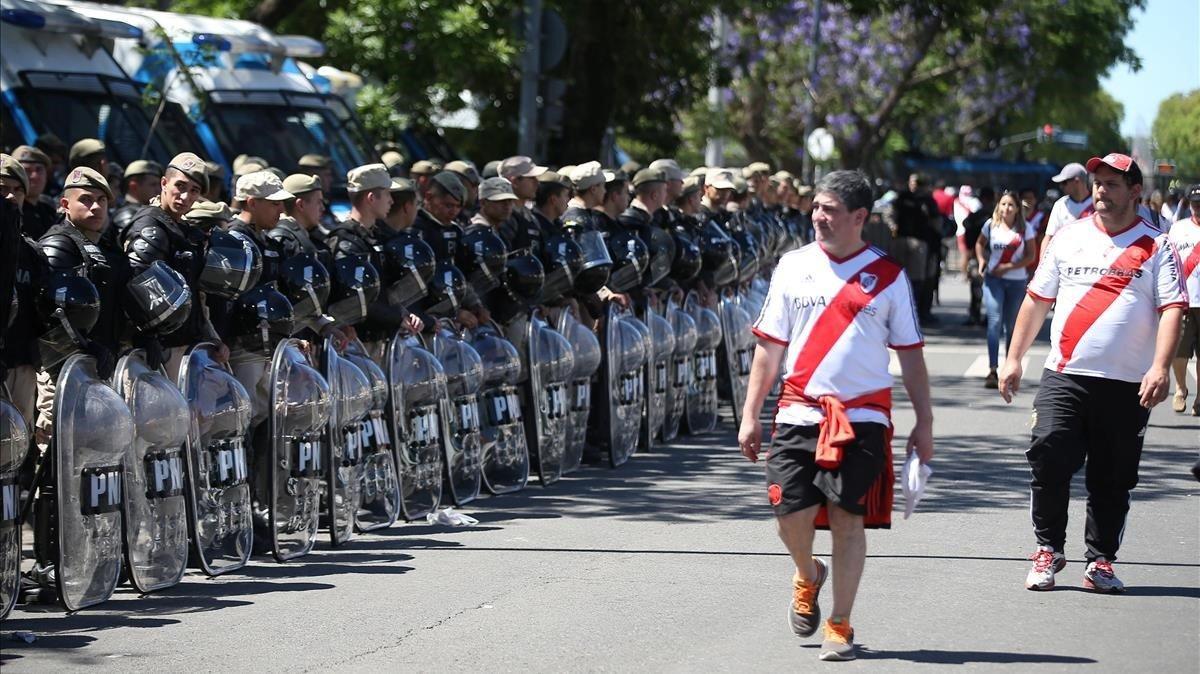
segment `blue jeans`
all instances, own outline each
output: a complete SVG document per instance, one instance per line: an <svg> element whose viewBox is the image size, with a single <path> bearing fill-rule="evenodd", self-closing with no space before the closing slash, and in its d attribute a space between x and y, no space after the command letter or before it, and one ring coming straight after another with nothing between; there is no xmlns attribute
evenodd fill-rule
<svg viewBox="0 0 1200 674"><path fill-rule="evenodd" d="M1018 312L1023 301L1027 283L1024 279L1008 280L989 275L984 278L983 296L987 317L987 332L989 367L995 369L998 365L999 343L1002 327L1005 335L1006 353L1010 343Z"/></svg>

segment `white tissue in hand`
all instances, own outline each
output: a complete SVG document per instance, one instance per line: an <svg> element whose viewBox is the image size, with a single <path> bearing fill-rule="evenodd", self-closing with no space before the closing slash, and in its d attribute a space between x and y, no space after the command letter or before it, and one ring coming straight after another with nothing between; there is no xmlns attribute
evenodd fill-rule
<svg viewBox="0 0 1200 674"><path fill-rule="evenodd" d="M921 462L914 451L908 457L904 465L901 478L902 491L905 498L905 506L904 519L908 519L912 514L924 493L927 482L932 473L931 467Z"/></svg>

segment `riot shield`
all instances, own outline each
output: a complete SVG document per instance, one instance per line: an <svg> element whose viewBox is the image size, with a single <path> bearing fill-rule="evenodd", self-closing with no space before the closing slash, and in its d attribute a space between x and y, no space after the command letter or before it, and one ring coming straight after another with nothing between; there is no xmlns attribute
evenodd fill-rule
<svg viewBox="0 0 1200 674"><path fill-rule="evenodd" d="M647 358L644 373L645 391L644 400L645 410L640 432L639 445L641 449L648 450L654 445L661 434L665 417L668 389L670 385L669 370L675 347L675 336L671 325L665 318L648 308L643 315L643 323L648 330L646 337Z"/></svg>
<svg viewBox="0 0 1200 674"><path fill-rule="evenodd" d="M441 405L447 396L446 379L441 365L435 356L424 348L418 337L397 335L388 347L386 368L390 391L389 411L395 455L400 477L401 513L407 521L416 520L435 510L441 501L443 486L443 463Z"/></svg>
<svg viewBox="0 0 1200 674"><path fill-rule="evenodd" d="M646 337L647 327L615 303L609 303L601 343L604 362L601 367L602 376L594 382L593 397L601 401L603 406L589 422L593 444L608 449L610 465L616 467L624 464L637 449L640 427L644 409L644 368L647 358Z"/></svg>
<svg viewBox="0 0 1200 674"><path fill-rule="evenodd" d="M568 391L574 368L574 359L570 342L546 322L536 310L527 323L525 343L528 363L522 398L525 403L525 432L530 456L534 458L540 483L544 486L554 483L562 476L569 409L568 402Z"/></svg>
<svg viewBox="0 0 1200 674"><path fill-rule="evenodd" d="M190 350L181 364L177 382L190 408L191 422L186 444L187 463L186 474L188 485L186 491L191 533L191 557L207 575L213 576L244 567L252 551L253 533L246 439L251 417L251 405L248 393L227 367L216 360L216 348L208 343L201 343Z"/></svg>
<svg viewBox="0 0 1200 674"><path fill-rule="evenodd" d="M430 349L441 364L445 375L447 396L442 399L441 416L443 423L443 448L445 452L446 484L455 505L463 505L477 498L480 490L483 457L479 399L483 378L483 364L477 351L469 344L447 323L443 323L432 338Z"/></svg>
<svg viewBox="0 0 1200 674"><path fill-rule="evenodd" d="M692 375L687 394L686 412L684 416L687 432L691 434L707 433L715 429L718 419L717 370L717 352L722 340L721 322L716 313L702 305L697 294L691 291L685 299L684 311L692 317L697 329L697 342L692 358Z"/></svg>
<svg viewBox="0 0 1200 674"><path fill-rule="evenodd" d="M719 305L722 334L722 343L719 350L722 364L721 373L723 389L726 385L733 411L734 428L740 427L740 418L745 401L749 376L756 342L751 330L751 318L735 295L731 294L722 299Z"/></svg>
<svg viewBox="0 0 1200 674"><path fill-rule="evenodd" d="M591 398L592 378L600 367L603 359L599 341L594 332L582 324L569 308L564 308L557 323L558 331L572 345L574 362L567 391L569 410L566 421L564 449L562 460L562 473L567 474L578 469L581 464L587 439L588 421L591 408Z"/></svg>
<svg viewBox="0 0 1200 674"><path fill-rule="evenodd" d="M20 468L29 446L28 426L17 409L9 400L4 385L0 382L0 619L7 617L15 604L19 593L21 556L21 533L20 516L21 510L19 476Z"/></svg>
<svg viewBox="0 0 1200 674"><path fill-rule="evenodd" d="M73 611L106 601L115 590L122 567L122 548L123 464L133 443L133 423L129 409L119 394L97 375L95 358L77 354L67 359L58 375L53 406L52 456L55 464L58 533L56 575L60 600L68 610Z"/></svg>
<svg viewBox="0 0 1200 674"><path fill-rule="evenodd" d="M522 489L528 481L530 456L523 421L527 407L522 400L519 387L523 364L517 347L502 334L497 325L482 325L474 331L473 346L482 358L484 376L479 397L483 463L482 468L482 484L492 494L508 493ZM523 332L528 318L513 320L509 327L514 331L514 340L523 345L526 341Z"/></svg>
<svg viewBox="0 0 1200 674"><path fill-rule="evenodd" d="M360 423L359 437L362 452L361 497L355 523L359 531L367 532L389 527L395 522L400 510L400 486L392 435L387 419L388 387L386 374L369 356L361 341L351 340L341 355L359 368L367 378L370 386L371 402L367 415Z"/></svg>
<svg viewBox="0 0 1200 674"><path fill-rule="evenodd" d="M188 519L184 475L184 448L191 424L189 405L179 390L163 373L147 366L142 350L134 350L120 359L113 375L114 387L126 402L133 419L134 440L124 463L124 519L126 563L131 582L139 592L146 593L177 584L185 571L188 557Z"/></svg>
<svg viewBox="0 0 1200 674"><path fill-rule="evenodd" d="M270 471L270 528L272 536L272 551L277 561L283 562L309 553L316 541L321 503L321 482L325 475L324 431L331 415L331 397L329 384L310 363L296 338L280 340L272 357L269 388L268 438L271 452Z"/></svg>
<svg viewBox="0 0 1200 674"><path fill-rule="evenodd" d="M349 540L355 530L355 519L361 505L364 462L363 423L372 405L371 383L359 367L348 359L341 356L332 337L327 337L322 348L322 371L329 386L332 403L328 423L325 430L326 509L328 513L331 544L335 546Z"/></svg>
<svg viewBox="0 0 1200 674"><path fill-rule="evenodd" d="M675 338L674 348L668 367L668 385L666 389L662 435L663 442L672 442L678 435L682 419L686 411L687 395L692 376L692 359L698 339L696 324L690 315L683 310L675 300L671 299L666 304L666 318L670 322Z"/></svg>

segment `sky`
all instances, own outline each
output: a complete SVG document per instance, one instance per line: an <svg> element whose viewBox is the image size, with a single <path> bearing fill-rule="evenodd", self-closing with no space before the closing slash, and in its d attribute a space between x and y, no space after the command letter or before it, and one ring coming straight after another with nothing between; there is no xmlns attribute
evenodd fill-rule
<svg viewBox="0 0 1200 674"><path fill-rule="evenodd" d="M1103 88L1123 104L1125 115L1121 128L1122 136L1149 135L1160 102L1173 94L1200 89L1200 0L1147 0L1146 9L1134 11L1134 28L1127 37L1128 45L1141 57L1142 69L1136 74L1123 64L1113 68L1101 82Z"/></svg>

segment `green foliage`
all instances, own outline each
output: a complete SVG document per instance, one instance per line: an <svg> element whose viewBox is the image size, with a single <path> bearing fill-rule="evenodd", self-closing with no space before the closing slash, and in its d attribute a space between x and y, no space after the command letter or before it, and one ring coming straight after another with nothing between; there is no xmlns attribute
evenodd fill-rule
<svg viewBox="0 0 1200 674"><path fill-rule="evenodd" d="M1176 174L1183 176L1200 177L1200 88L1184 94L1176 94L1166 99L1160 105L1152 129L1153 138L1157 146L1159 155L1156 159L1168 159L1176 162Z"/></svg>

